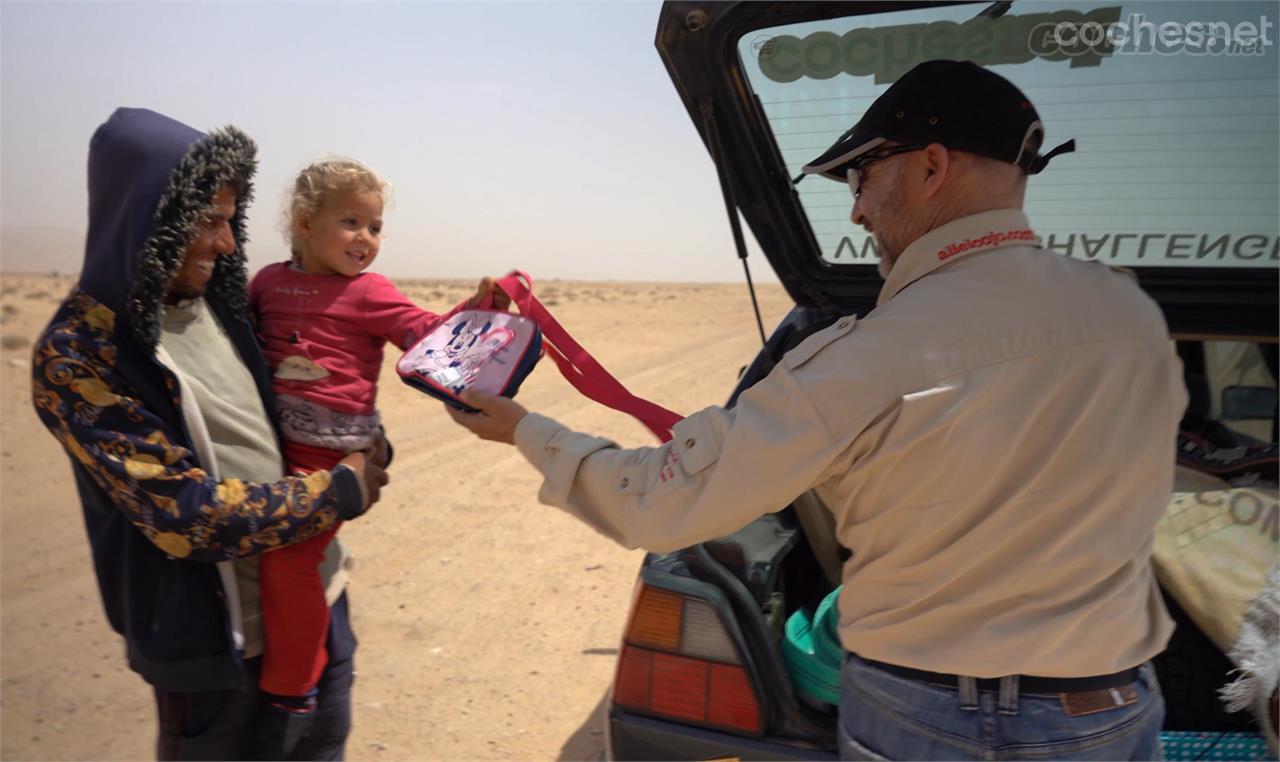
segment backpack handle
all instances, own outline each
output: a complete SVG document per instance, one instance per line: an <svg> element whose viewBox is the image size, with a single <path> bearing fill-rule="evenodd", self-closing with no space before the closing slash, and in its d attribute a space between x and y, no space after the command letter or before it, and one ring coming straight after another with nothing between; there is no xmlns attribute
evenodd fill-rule
<svg viewBox="0 0 1280 762"><path fill-rule="evenodd" d="M612 409L632 415L664 442L671 441L672 429L683 417L656 404L632 394L562 327L552 314L533 294L533 280L526 272L513 271L494 284L513 301L519 313L537 323L543 334L545 348L567 381L587 397ZM481 306L493 308L492 293Z"/></svg>

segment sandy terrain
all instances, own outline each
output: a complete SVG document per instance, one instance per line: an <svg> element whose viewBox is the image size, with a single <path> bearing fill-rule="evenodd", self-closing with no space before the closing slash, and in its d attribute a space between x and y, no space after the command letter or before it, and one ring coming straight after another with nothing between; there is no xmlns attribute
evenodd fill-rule
<svg viewBox="0 0 1280 762"><path fill-rule="evenodd" d="M397 456L383 500L369 516L342 529L357 559L350 592L358 638L355 728L347 750L350 759L598 759L603 751L602 714L634 578L644 553L622 549L559 511L536 503L536 474L512 448L480 442L453 424L440 404L399 383L388 354L380 403ZM152 757L155 723L149 688L124 666L122 640L109 629L98 598L69 464L30 409L28 380L30 343L72 283L64 277L0 276L2 403L0 410L0 612L2 616L0 754L4 759L139 759ZM760 344L744 285L544 282L537 292L567 328L634 392L683 414L724 399ZM578 396L548 359L528 379L518 398L532 409L634 447L654 442L639 423ZM467 295L469 282L405 281L401 287L420 304L439 311ZM791 304L779 285L759 289L766 327L776 324Z"/></svg>

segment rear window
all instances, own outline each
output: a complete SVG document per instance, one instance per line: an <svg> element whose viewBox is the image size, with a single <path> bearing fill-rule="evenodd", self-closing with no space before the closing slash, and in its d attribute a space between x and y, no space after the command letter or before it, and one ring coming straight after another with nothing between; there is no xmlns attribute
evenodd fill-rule
<svg viewBox="0 0 1280 762"><path fill-rule="evenodd" d="M1078 151L1060 156L1029 182L1025 208L1044 244L1061 254L1125 266L1276 268L1280 263L1280 118L1277 7L1274 3L1017 3L1001 18L974 18L984 4L870 14L756 30L739 39L738 51L750 85L763 107L779 151L792 178L858 120L870 103L913 65L934 58L972 59L1011 80L1031 98L1047 130L1042 151L1075 137ZM814 175L796 187L824 262L834 266L868 265L877 261L871 237L849 220L853 200L847 186Z"/></svg>

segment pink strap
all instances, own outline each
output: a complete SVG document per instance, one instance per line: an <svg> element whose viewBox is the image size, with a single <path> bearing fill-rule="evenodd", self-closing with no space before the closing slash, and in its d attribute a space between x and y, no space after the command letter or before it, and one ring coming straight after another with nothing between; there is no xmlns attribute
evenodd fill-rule
<svg viewBox="0 0 1280 762"><path fill-rule="evenodd" d="M520 314L535 321L543 333L545 348L568 382L590 399L613 409L632 415L648 428L664 443L672 439L671 428L684 417L651 402L633 395L579 344L570 335L533 295L531 278L526 272L514 271L494 284L510 297ZM493 299L491 294L481 306L492 309Z"/></svg>

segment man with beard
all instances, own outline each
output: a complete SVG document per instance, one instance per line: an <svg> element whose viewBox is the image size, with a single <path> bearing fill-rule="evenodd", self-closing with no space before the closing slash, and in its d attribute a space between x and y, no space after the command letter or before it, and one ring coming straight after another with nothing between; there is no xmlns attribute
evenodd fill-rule
<svg viewBox="0 0 1280 762"><path fill-rule="evenodd" d="M840 751L847 758L940 759L1029 758L1158 759L1163 703L1148 660L1163 649L1172 628L1149 565L1155 529L1171 496L1177 427L1187 396L1160 309L1127 275L1045 250L1021 210L1028 178L1072 143L1039 156L1044 130L1029 100L1010 82L969 62L929 61L908 72L876 100L857 124L804 171L848 184L853 194L852 220L876 236L885 282L875 309L862 318L846 317L801 343L730 409L708 407L674 426L674 441L657 448L621 449L607 440L576 433L505 398L463 395L480 413L450 415L483 438L514 444L544 476L540 500L559 506L625 546L666 552L722 536L814 489L834 515L836 536L853 553L843 566L839 637L848 654L842 677Z"/></svg>
<svg viewBox="0 0 1280 762"><path fill-rule="evenodd" d="M255 143L233 126L205 134L150 110L121 108L93 134L88 163L89 214L85 259L80 278L33 347L32 395L37 414L70 456L107 619L124 640L129 666L153 687L158 711L159 759L341 759L350 723L355 641L348 616L344 554L335 540L322 566L332 612L327 641L328 662L315 694L299 705L280 706L266 700L257 687L263 645L256 554L315 536L338 521L356 519L378 500L389 455L384 442L304 478L285 476L269 372L248 321L244 241L245 216L256 166Z"/></svg>

